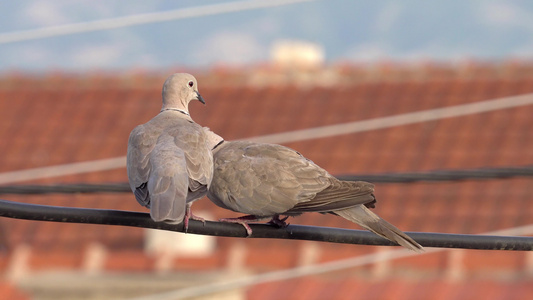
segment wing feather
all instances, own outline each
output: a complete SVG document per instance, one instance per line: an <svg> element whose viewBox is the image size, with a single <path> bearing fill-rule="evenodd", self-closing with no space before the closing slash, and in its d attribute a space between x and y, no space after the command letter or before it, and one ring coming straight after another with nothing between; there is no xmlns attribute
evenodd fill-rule
<svg viewBox="0 0 533 300"><path fill-rule="evenodd" d="M149 156L150 153L153 149L157 140L157 134L150 134L150 131L146 129L145 125L139 125L131 132L128 143L127 156L127 171L130 187L134 193L137 201L144 206L149 206L149 196L147 187L147 183L149 178L151 167Z"/></svg>
<svg viewBox="0 0 533 300"><path fill-rule="evenodd" d="M329 187L318 193L316 195L311 201L299 203L290 212L298 213L307 212L327 212L340 209L343 209L375 201L374 192L374 185L370 183L361 181L349 182L351 181L340 181L333 177L330 178L331 184Z"/></svg>

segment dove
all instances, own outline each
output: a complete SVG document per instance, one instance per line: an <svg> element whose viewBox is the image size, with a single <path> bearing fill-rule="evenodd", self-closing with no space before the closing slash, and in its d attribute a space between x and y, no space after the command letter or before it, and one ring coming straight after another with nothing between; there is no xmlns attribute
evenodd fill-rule
<svg viewBox="0 0 533 300"><path fill-rule="evenodd" d="M361 181L340 181L310 160L291 148L275 144L258 143L247 141L227 141L209 130L209 143L213 153L214 167L213 179L206 195L217 206L248 215L237 218L220 219L220 221L238 223L244 226L249 236L253 233L248 222L271 218L270 223L281 227L286 226L285 220L290 216L295 216L309 212L329 213L342 217L363 227L378 235L416 252L423 252L422 246L393 225L384 220L370 210L376 201L374 194L374 184ZM282 220L279 216L286 216Z"/></svg>
<svg viewBox="0 0 533 300"><path fill-rule="evenodd" d="M199 93L196 79L192 75L184 73L177 73L167 77L162 90L162 109L156 116L146 123L135 127L129 137L127 152L127 172L130 186L138 203L150 209L150 217L157 222L179 223L183 221L186 230L190 218L205 221L193 215L190 209L192 202L204 196L211 181L213 173L213 163L212 154L208 144L208 129L201 126L193 121L189 114L188 107L190 101L197 100L204 104L204 100Z"/></svg>

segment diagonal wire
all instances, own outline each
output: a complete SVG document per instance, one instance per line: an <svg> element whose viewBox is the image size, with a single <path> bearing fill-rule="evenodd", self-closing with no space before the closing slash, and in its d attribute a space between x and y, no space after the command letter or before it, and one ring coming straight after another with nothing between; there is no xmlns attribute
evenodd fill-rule
<svg viewBox="0 0 533 300"><path fill-rule="evenodd" d="M315 1L313 0L252 0L250 1L239 1L200 6L196 7L159 12L141 14L93 21L53 26L35 29L18 31L14 32L0 33L0 44L4 44L30 40L40 39L57 36L61 36L79 33L107 30L144 24L164 22L182 19L235 12L258 9L286 5L303 2Z"/></svg>
<svg viewBox="0 0 533 300"><path fill-rule="evenodd" d="M268 272L256 275L250 275L220 282L209 283L168 292L133 298L132 300L170 300L183 299L208 295L218 292L248 287L254 285L285 280L293 279L306 276L315 275L357 267L373 263L417 255L429 254L447 250L443 249L434 248L432 249L426 249L426 252L421 254L414 253L405 249L393 250L328 262L278 271ZM488 235L528 235L533 234L533 224L529 225L484 233Z"/></svg>
<svg viewBox="0 0 533 300"><path fill-rule="evenodd" d="M169 224L153 221L147 213L99 209L77 208L30 204L0 200L0 216L4 217L40 221L129 226L184 232L183 224ZM533 225L508 230L492 232L487 235L476 235L433 233L406 232L424 247L456 248L471 249L497 250L533 251L533 237L505 236L499 236L503 234L531 234L533 230ZM382 254L359 257L348 260L333 262L319 265L303 267L292 270L286 270L263 274L253 277L240 278L224 282L205 285L172 292L169 296L165 294L146 299L177 299L208 294L219 291L256 284L333 271L378 261L383 259ZM262 224L249 224L254 233L248 238L269 238L306 240L339 243L391 246L395 244L368 231L312 226L290 225L284 228L275 228L271 226ZM213 222L208 221L204 223L192 219L189 224L188 233L207 235L245 238L248 234L240 224ZM414 254L407 251L399 250L387 255L387 259L409 256ZM440 251L437 249L426 249L427 252Z"/></svg>
<svg viewBox="0 0 533 300"><path fill-rule="evenodd" d="M506 97L483 101L425 110L370 119L298 130L247 138L250 141L268 143L284 143L330 137L345 134L350 134L394 127L429 121L434 121L448 118L457 117L524 106L533 105L533 93ZM120 157L59 165L6 172L0 173L0 184L4 184L46 178L123 168L126 166L126 156Z"/></svg>

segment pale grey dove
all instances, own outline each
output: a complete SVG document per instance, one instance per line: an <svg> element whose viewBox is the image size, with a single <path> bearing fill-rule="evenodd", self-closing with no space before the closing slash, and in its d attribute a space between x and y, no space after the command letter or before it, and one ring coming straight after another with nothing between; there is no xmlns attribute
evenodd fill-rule
<svg viewBox="0 0 533 300"><path fill-rule="evenodd" d="M208 190L208 198L218 206L249 215L238 218L220 220L242 224L250 235L252 231L247 223L272 217L271 222L279 226L285 226L285 219L279 219L280 215L293 216L308 212L330 213L340 216L404 247L419 252L423 251L422 246L397 228L370 211L367 207L375 207L374 184L361 181L341 181L332 176L326 171L294 150L280 145L249 142L245 141L225 141L213 132L209 132L209 140L213 150L214 168L213 180Z"/></svg>
<svg viewBox="0 0 533 300"><path fill-rule="evenodd" d="M213 174L213 163L212 154L207 141L207 129L195 123L191 118L188 111L189 101L196 100L206 104L198 92L197 81L191 74L177 73L172 75L165 81L162 91L162 109L159 114L148 122L138 126L132 131L129 138L127 156L127 170L130 186L138 202L142 205L150 208L150 214L152 219L157 222L164 221L171 223L178 223L184 220L186 230L189 218L202 219L191 214L190 206L193 201L205 196Z"/></svg>

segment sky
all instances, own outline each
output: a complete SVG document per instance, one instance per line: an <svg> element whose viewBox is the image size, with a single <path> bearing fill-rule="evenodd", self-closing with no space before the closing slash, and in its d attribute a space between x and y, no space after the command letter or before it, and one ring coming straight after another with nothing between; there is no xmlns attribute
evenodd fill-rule
<svg viewBox="0 0 533 300"><path fill-rule="evenodd" d="M446 1L405 0L394 1L315 0L273 7L188 18L22 41L0 43L0 73L15 70L38 72L49 70L77 71L146 69L153 70L175 66L207 68L217 65L235 65L240 66L264 63L270 61L272 45L281 40L296 40L314 43L323 47L327 63L344 62L371 63L383 60L408 61L424 60L451 61L469 59L496 60L533 58L533 1L450 0ZM100 1L78 0L20 0L0 2L0 35L27 30L142 14L168 11L243 0L223 1L144 1L138 0L122 1L114 0Z"/></svg>

